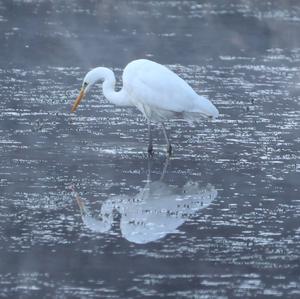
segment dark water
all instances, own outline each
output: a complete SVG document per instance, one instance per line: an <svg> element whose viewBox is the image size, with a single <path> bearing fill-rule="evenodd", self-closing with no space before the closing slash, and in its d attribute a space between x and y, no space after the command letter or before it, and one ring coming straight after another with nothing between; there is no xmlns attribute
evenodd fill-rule
<svg viewBox="0 0 300 299"><path fill-rule="evenodd" d="M295 1L208 1L199 3L195 1L0 1L0 81L1 85L0 138L0 298L245 298L300 298L300 227L299 166L300 26L300 3ZM116 108L105 100L100 91L95 89L83 103L75 115L70 114L71 105L77 94L84 74L90 67L101 65L113 68L119 79L126 63L137 58L149 58L165 64L190 83L198 93L208 96L221 112L219 120L191 126L185 123L175 122L167 124L173 143L174 153L168 164L162 132L156 128L154 133L156 154L150 162L146 157L147 128L142 116L133 109Z"/></svg>

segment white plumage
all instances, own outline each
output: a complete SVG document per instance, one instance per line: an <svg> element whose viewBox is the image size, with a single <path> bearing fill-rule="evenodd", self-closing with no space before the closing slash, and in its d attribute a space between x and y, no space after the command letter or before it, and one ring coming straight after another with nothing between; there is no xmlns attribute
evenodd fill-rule
<svg viewBox="0 0 300 299"><path fill-rule="evenodd" d="M115 77L113 72L107 68L99 67L93 69L87 73L84 79L81 91L72 109L73 113L84 96L96 82L103 81L103 92L105 97L111 102L120 106L134 106L141 111L148 121L149 133L149 141L148 152L152 154L152 143L150 121L162 123L164 133L168 146L168 152L171 153L171 147L162 121L173 119L180 119L197 121L204 117L210 118L214 118L218 117L219 113L216 107L206 98L197 94L190 86L190 85L173 72L164 66L149 60L143 59L130 62L125 68L123 72L123 88L118 92L115 91Z"/></svg>
<svg viewBox="0 0 300 299"><path fill-rule="evenodd" d="M161 120L156 114L160 116L165 116L166 119L179 118L185 119L188 113L199 113L199 118L203 115L209 117L218 117L218 111L212 103L202 96L197 95L196 93L186 82L173 72L164 66L148 60L136 60L127 65L123 73L123 87L132 103L148 118L155 121Z"/></svg>

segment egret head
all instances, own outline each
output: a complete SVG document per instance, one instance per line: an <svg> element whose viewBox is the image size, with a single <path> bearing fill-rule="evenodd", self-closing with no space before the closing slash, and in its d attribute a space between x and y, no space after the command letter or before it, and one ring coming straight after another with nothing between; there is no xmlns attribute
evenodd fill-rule
<svg viewBox="0 0 300 299"><path fill-rule="evenodd" d="M94 84L98 81L102 79L100 72L99 71L103 68L98 67L100 68L95 68L90 71L85 75L80 92L71 110L71 112L75 112L80 103L83 98L88 92Z"/></svg>

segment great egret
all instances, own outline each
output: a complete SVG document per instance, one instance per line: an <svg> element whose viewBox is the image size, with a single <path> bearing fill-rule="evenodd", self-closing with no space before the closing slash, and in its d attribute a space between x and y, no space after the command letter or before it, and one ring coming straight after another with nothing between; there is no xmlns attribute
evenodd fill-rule
<svg viewBox="0 0 300 299"><path fill-rule="evenodd" d="M189 181L183 187L172 186L167 184L162 181L167 167L166 163L162 174L160 180L152 182L150 178L150 168L149 166L147 182L144 188L141 188L135 196L123 195L118 195L110 197L102 204L99 215L96 217L90 212L85 203L73 189L80 211L83 222L87 228L94 232L101 233L106 233L113 232L113 225L116 221L115 212L119 214L119 225L122 236L129 241L138 244L145 244L160 239L171 233L176 233L179 226L189 219L197 212L209 206L213 200L217 197L217 191L210 183L206 187L202 187L197 183Z"/></svg>
<svg viewBox="0 0 300 299"><path fill-rule="evenodd" d="M167 144L167 152L171 155L172 148L167 135L163 121L171 119L179 119L191 121L199 121L202 117L213 118L218 117L219 113L216 107L206 98L197 94L190 86L190 85L173 72L166 67L153 61L142 59L131 61L126 67L123 72L123 88L118 92L115 91L115 86L116 80L114 74L110 69L103 67L97 67L88 72L84 78L81 90L72 108L72 113L76 110L82 99L95 83L99 81L103 81L103 95L112 103L119 106L135 106L140 110L148 121L148 134L149 140L148 151L149 155L153 153L151 126L151 121L161 123L163 131Z"/></svg>

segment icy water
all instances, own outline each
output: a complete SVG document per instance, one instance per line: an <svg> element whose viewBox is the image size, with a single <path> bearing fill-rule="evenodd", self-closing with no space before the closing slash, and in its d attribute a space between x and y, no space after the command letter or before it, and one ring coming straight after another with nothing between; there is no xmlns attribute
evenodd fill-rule
<svg viewBox="0 0 300 299"><path fill-rule="evenodd" d="M299 166L300 26L300 7L297 1L240 1L210 1L199 3L195 1L16 1L0 1L0 82L1 86L0 127L0 298L265 298L300 298L300 227ZM220 111L220 119L195 125L178 122L166 124L173 143L174 154L168 161L162 133L157 127L154 132L155 156L147 159L147 128L143 117L134 109L116 108L104 99L99 87L94 89L75 114L70 115L70 108L78 92L83 75L92 66L104 65L113 68L119 80L123 68L130 60L142 57L150 58L166 65L187 81L197 92L210 98Z"/></svg>

